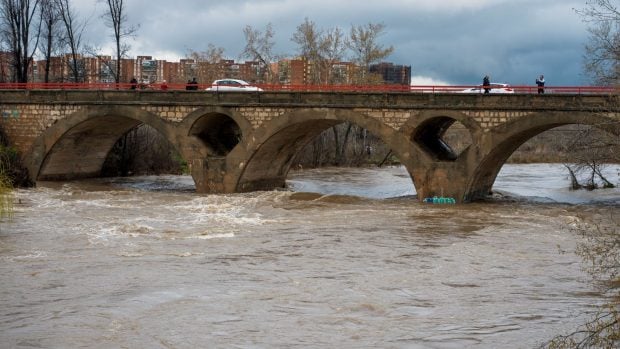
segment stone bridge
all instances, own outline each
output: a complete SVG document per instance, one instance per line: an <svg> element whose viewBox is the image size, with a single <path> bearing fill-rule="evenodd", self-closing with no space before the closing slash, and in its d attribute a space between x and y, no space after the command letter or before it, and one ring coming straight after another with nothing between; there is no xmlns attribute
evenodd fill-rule
<svg viewBox="0 0 620 349"><path fill-rule="evenodd" d="M324 130L343 122L355 123L382 139L406 168L412 179L420 200L435 195L455 198L457 202L468 202L488 195L499 171L510 155L524 142L546 130L568 124L585 124L599 126L616 135L620 135L620 99L615 94L551 94L539 95L517 94L488 95L437 93L278 92L243 93L218 93L195 91L0 90L0 126L22 157L33 180L64 180L99 176L104 160L115 143L128 131L140 124L148 124L166 137L188 163L198 192L207 193L228 193L271 189L285 186L285 180L296 154ZM458 120L471 135L471 144L458 155L442 139L447 129Z"/></svg>

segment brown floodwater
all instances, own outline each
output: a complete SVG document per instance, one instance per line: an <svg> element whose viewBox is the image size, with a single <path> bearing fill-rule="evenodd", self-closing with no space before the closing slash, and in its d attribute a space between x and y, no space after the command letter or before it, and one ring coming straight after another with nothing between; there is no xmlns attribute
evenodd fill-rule
<svg viewBox="0 0 620 349"><path fill-rule="evenodd" d="M288 190L222 195L195 194L190 176L172 176L96 179L63 183L43 183L36 188L17 191L14 220L0 222L0 348L532 348L558 334L568 332L590 317L604 299L583 269L584 265L574 250L581 237L571 230L583 217L616 215L620 206L620 191L594 192L570 192L560 165L505 165L493 189L503 194L486 202L461 205L419 204L407 173L400 167L377 169L324 169L290 173ZM610 175L617 183L617 169L613 167Z"/></svg>

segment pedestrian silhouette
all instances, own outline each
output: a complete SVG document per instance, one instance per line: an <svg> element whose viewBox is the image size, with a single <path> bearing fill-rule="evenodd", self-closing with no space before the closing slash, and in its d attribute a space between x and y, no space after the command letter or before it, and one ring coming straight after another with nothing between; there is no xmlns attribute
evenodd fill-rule
<svg viewBox="0 0 620 349"><path fill-rule="evenodd" d="M487 94L490 92L490 79L488 75L485 75L483 79L483 84L482 84L484 88L484 93Z"/></svg>
<svg viewBox="0 0 620 349"><path fill-rule="evenodd" d="M544 77L545 76L541 75L536 79L536 83L538 87L538 94L544 94L544 86L545 82Z"/></svg>
<svg viewBox="0 0 620 349"><path fill-rule="evenodd" d="M198 83L195 77L189 82L189 90L197 90L198 88Z"/></svg>

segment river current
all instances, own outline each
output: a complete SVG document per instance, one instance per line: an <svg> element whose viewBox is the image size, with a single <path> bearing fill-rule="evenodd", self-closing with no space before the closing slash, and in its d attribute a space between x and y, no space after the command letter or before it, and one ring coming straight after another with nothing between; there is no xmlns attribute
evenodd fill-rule
<svg viewBox="0 0 620 349"><path fill-rule="evenodd" d="M330 168L289 173L288 190L222 195L198 195L189 176L169 176L96 179L64 183L46 182L35 188L17 190L14 219L0 222L0 348L533 348L558 334L569 332L588 319L604 301L574 250L582 237L571 229L584 217L616 216L620 211L620 190L569 191L565 170L560 164L504 165L493 188L499 194L486 202L461 205L438 205L418 203L410 178L402 167L350 169ZM610 179L618 185L620 165L606 169Z"/></svg>

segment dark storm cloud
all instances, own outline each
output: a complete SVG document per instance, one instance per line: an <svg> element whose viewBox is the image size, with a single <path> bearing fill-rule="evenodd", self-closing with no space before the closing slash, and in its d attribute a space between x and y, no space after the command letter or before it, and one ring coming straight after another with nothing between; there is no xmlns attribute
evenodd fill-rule
<svg viewBox="0 0 620 349"><path fill-rule="evenodd" d="M307 17L321 28L339 27L348 33L351 26L371 23L382 23L387 26L380 42L386 46L393 45L396 49L387 61L412 66L412 75L426 78L426 81L456 84L478 84L484 74L490 74L493 80L515 84L531 84L538 74L544 73L550 85L577 85L585 82L581 73L583 48L587 36L585 26L572 8L584 7L584 0L384 0L380 1L326 0L303 1L299 0L231 0L225 1L171 0L132 0L126 2L128 19L133 23L141 24L135 40L129 42L132 46L132 55L150 55L160 58L175 60L186 55L189 50L205 50L209 43L224 48L228 58L238 59L244 45L243 29L247 24L262 31L268 23L272 23L276 34L275 53L287 56L295 56L296 46L290 39L297 26ZM99 15L105 8L105 3L95 0L80 0L75 2L82 14L92 14L86 39L111 52L112 40Z"/></svg>

